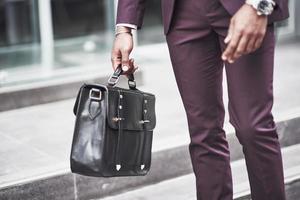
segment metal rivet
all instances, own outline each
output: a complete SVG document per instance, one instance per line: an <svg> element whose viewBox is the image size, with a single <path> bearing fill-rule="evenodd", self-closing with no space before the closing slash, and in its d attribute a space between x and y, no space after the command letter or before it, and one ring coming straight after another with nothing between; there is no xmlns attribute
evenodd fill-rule
<svg viewBox="0 0 300 200"><path fill-rule="evenodd" d="M120 98L123 98L123 95L119 95Z"/></svg>
<svg viewBox="0 0 300 200"><path fill-rule="evenodd" d="M117 117L113 117L112 120L115 122L117 122L121 120L124 120L124 118Z"/></svg>
<svg viewBox="0 0 300 200"><path fill-rule="evenodd" d="M119 109L122 109L122 105L119 105Z"/></svg>
<svg viewBox="0 0 300 200"><path fill-rule="evenodd" d="M147 100L144 100L145 103L147 103Z"/></svg>
<svg viewBox="0 0 300 200"><path fill-rule="evenodd" d="M116 164L116 170L119 171L121 167L122 166L118 164L117 166Z"/></svg>
<svg viewBox="0 0 300 200"><path fill-rule="evenodd" d="M117 117L113 117L112 120L116 122L117 120L118 122L118 118Z"/></svg>
<svg viewBox="0 0 300 200"><path fill-rule="evenodd" d="M145 114L147 111L148 110L144 110Z"/></svg>
<svg viewBox="0 0 300 200"><path fill-rule="evenodd" d="M143 163L140 167L142 171L145 167L145 166Z"/></svg>

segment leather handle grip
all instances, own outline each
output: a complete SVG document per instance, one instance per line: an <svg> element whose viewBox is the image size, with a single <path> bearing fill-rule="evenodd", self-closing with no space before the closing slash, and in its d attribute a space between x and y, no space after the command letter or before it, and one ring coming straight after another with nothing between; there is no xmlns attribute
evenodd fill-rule
<svg viewBox="0 0 300 200"><path fill-rule="evenodd" d="M118 81L120 76L121 76L123 71L121 65L118 65L118 66L111 76L109 77L108 81L108 85L110 86L114 86L116 85ZM130 89L136 89L136 84L133 72L132 74L127 75L128 79L128 84Z"/></svg>

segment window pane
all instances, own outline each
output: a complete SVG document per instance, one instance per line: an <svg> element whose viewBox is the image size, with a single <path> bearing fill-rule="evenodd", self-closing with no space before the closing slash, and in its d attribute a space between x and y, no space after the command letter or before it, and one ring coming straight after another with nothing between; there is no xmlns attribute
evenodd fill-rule
<svg viewBox="0 0 300 200"><path fill-rule="evenodd" d="M105 7L103 0L53 0L51 2L52 8L52 12L54 31L54 35L55 39L72 37L81 36L105 30L105 11L104 13Z"/></svg>
<svg viewBox="0 0 300 200"><path fill-rule="evenodd" d="M34 42L38 40L37 24L36 19L37 21L35 6L36 2L31 0L18 0L20 1L5 0L0 3L0 46L7 46L19 44L30 43Z"/></svg>
<svg viewBox="0 0 300 200"><path fill-rule="evenodd" d="M90 66L95 65L100 62L100 55L102 52L106 52L111 44L112 40L109 36L113 37L113 34L107 34L108 31L112 29L114 1L112 0L51 0L55 45L55 68L59 68L83 66L89 65Z"/></svg>
<svg viewBox="0 0 300 200"><path fill-rule="evenodd" d="M39 55L40 53L39 44L38 20L37 13L37 0L5 0L0 2L0 70L6 69L10 69L15 68L21 66L30 66L39 63L40 58Z"/></svg>

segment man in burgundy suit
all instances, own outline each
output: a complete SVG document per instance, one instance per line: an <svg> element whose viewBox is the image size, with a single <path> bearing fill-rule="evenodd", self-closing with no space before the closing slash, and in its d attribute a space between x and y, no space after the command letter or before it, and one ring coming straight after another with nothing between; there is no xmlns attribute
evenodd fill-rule
<svg viewBox="0 0 300 200"><path fill-rule="evenodd" d="M225 66L228 88L229 102L228 106L230 122L234 127L238 138L243 147L251 189L252 200L285 200L284 181L281 151L275 124L271 110L273 103L273 73L274 51L274 22L288 18L288 0L166 0L162 0L164 29L174 73L187 116L190 138L189 150L196 180L197 200L232 200L232 181L228 145L223 127L224 117L224 107L222 97L222 76L223 66ZM124 76L137 70L129 56L133 46L131 28L141 29L145 6L145 0L118 0L116 37L112 51L112 61L114 70L121 63Z"/></svg>

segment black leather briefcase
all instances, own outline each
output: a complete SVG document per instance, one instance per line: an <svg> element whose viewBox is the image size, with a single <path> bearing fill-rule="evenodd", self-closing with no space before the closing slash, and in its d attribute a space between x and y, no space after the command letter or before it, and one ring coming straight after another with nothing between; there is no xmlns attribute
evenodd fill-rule
<svg viewBox="0 0 300 200"><path fill-rule="evenodd" d="M80 89L77 96L73 111L76 116L70 159L71 171L82 175L101 177L124 176L133 176L146 175L150 169L151 161L153 130L156 124L155 109L155 95L150 93L144 92L136 88L136 86L133 74L130 75L128 81L129 88L121 88L115 86L122 71L119 66L108 81L107 85L97 84L84 84Z"/></svg>

